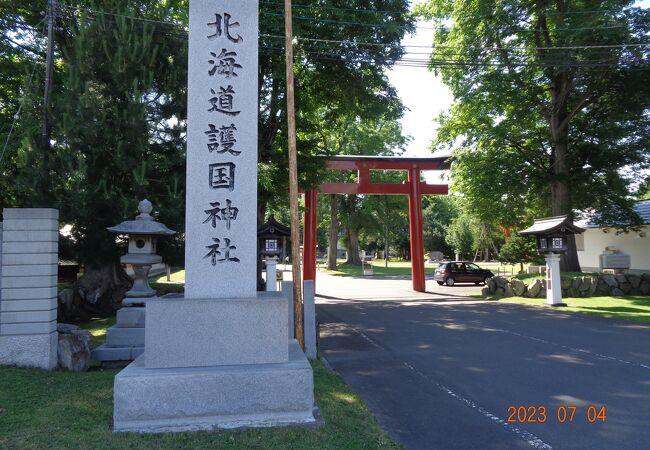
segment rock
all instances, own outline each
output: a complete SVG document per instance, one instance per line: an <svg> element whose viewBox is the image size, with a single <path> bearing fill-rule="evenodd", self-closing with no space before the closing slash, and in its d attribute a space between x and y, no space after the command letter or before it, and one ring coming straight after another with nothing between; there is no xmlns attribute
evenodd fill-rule
<svg viewBox="0 0 650 450"><path fill-rule="evenodd" d="M64 318L70 316L73 310L74 306L74 290L68 288L60 291L57 298L58 306L58 320L65 320Z"/></svg>
<svg viewBox="0 0 650 450"><path fill-rule="evenodd" d="M623 296L624 294L624 293L621 289L617 288L612 288L610 292L610 295L615 296Z"/></svg>
<svg viewBox="0 0 650 450"><path fill-rule="evenodd" d="M561 277L561 285L562 289L569 289L569 288L571 285L572 279L568 277Z"/></svg>
<svg viewBox="0 0 650 450"><path fill-rule="evenodd" d="M580 290L579 289L582 283L582 278L578 277L574 277L576 278L573 278L571 283L571 287L576 290Z"/></svg>
<svg viewBox="0 0 650 450"><path fill-rule="evenodd" d="M578 289L571 287L568 291L568 296L571 297L580 297L580 292Z"/></svg>
<svg viewBox="0 0 650 450"><path fill-rule="evenodd" d="M626 282L627 283L622 283L619 285L619 289L624 292L625 295L627 295L631 294L633 289L631 284Z"/></svg>
<svg viewBox="0 0 650 450"><path fill-rule="evenodd" d="M512 288L510 283L509 283L505 285L504 292L504 297L511 297L515 296L515 295Z"/></svg>
<svg viewBox="0 0 650 450"><path fill-rule="evenodd" d="M610 291L610 287L603 283L597 286L595 293L596 296L604 296L609 295Z"/></svg>
<svg viewBox="0 0 650 450"><path fill-rule="evenodd" d="M646 281L642 281L642 282L639 287L639 290L642 295L646 295L650 294L650 282Z"/></svg>
<svg viewBox="0 0 650 450"><path fill-rule="evenodd" d="M58 361L61 368L69 371L78 372L86 371L89 367L91 358L92 344L92 336L90 332L74 325L64 324L57 324L58 338Z"/></svg>
<svg viewBox="0 0 650 450"><path fill-rule="evenodd" d="M496 281L495 283L494 278L489 278L487 281L486 285L488 289L488 291L490 295L495 294L497 286L496 285Z"/></svg>
<svg viewBox="0 0 650 450"><path fill-rule="evenodd" d="M500 297L503 297L505 293L505 289L504 288L498 287L495 294Z"/></svg>
<svg viewBox="0 0 650 450"><path fill-rule="evenodd" d="M532 298L537 297L542 288L542 285L540 280L533 280L527 287L527 291L526 296Z"/></svg>
<svg viewBox="0 0 650 450"><path fill-rule="evenodd" d="M598 285L597 283L598 279L594 277L591 277L590 280L590 287L588 292L587 293L589 297L591 297L595 295Z"/></svg>
<svg viewBox="0 0 650 450"><path fill-rule="evenodd" d="M522 281L518 279L512 279L510 282L510 286L515 296L523 296L526 291L526 286L523 281Z"/></svg>
<svg viewBox="0 0 650 450"><path fill-rule="evenodd" d="M602 279L609 287L617 287L618 285L618 283L615 277L611 275L604 275L603 274Z"/></svg>
<svg viewBox="0 0 650 450"><path fill-rule="evenodd" d="M641 281L641 277L638 275L631 274L633 275L627 275L628 282L632 285L633 289L635 289L639 288Z"/></svg>
<svg viewBox="0 0 650 450"><path fill-rule="evenodd" d="M646 282L650 283L650 273L644 273L642 274L641 275L642 281L646 281Z"/></svg>
<svg viewBox="0 0 650 450"><path fill-rule="evenodd" d="M506 284L507 284L508 280L502 277L497 276L492 278L495 282L497 287L500 288L505 288Z"/></svg>
<svg viewBox="0 0 650 450"><path fill-rule="evenodd" d="M591 278L587 277L581 278L581 282L578 288L579 291L583 292L587 292L590 290L591 286Z"/></svg>
<svg viewBox="0 0 650 450"><path fill-rule="evenodd" d="M482 287L481 294L482 296L486 296L485 297L490 295L490 291L488 287L487 286L483 288Z"/></svg>
<svg viewBox="0 0 650 450"><path fill-rule="evenodd" d="M619 284L628 282L627 281L627 278L625 274L617 274L619 275L615 275L615 278Z"/></svg>
<svg viewBox="0 0 650 450"><path fill-rule="evenodd" d="M62 323L58 323L57 326L57 332L60 333L69 334L77 331L82 329L78 326L70 324Z"/></svg>

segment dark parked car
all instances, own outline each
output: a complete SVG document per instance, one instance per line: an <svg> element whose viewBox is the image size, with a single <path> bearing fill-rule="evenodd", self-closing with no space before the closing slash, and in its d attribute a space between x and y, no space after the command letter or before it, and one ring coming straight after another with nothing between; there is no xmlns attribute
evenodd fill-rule
<svg viewBox="0 0 650 450"><path fill-rule="evenodd" d="M495 275L490 270L482 269L477 265L471 262L461 261L441 262L434 275L434 280L440 285L447 284L445 285L452 286L458 282L472 282L478 285L486 282L487 279Z"/></svg>

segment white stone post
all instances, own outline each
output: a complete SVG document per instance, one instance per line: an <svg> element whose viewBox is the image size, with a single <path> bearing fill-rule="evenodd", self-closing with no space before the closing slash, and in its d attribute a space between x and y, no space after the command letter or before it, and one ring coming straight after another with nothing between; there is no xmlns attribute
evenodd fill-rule
<svg viewBox="0 0 650 450"><path fill-rule="evenodd" d="M288 307L288 337L291 342L294 338L294 320L293 297L293 281L282 281L281 286L281 291L284 298L286 299Z"/></svg>
<svg viewBox="0 0 650 450"><path fill-rule="evenodd" d="M57 366L57 281L59 213L56 209L3 209L4 218L2 238L2 257L0 319L0 364L52 369Z"/></svg>
<svg viewBox="0 0 650 450"><path fill-rule="evenodd" d="M266 292L273 292L277 291L277 282L276 278L277 274L277 259L274 257L270 257L265 260L266 268Z"/></svg>
<svg viewBox="0 0 650 450"><path fill-rule="evenodd" d="M546 303L551 306L566 306L566 304L562 302L561 279L560 268L560 257L558 254L550 253L545 254L546 264Z"/></svg>

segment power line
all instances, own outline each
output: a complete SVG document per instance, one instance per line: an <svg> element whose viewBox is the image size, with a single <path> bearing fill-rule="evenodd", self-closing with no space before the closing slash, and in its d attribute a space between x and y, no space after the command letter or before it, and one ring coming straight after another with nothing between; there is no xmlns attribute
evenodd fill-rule
<svg viewBox="0 0 650 450"><path fill-rule="evenodd" d="M377 13L388 14L401 14L406 15L412 13L403 11L393 11L377 9L351 8L338 7L326 5L317 5L295 4L291 6L295 8L314 9L334 11L340 11L377 14ZM560 15L564 16L567 15L612 14L621 13L626 11L606 10L603 9L599 10L565 11L551 11L549 10L536 12L534 13L550 16ZM458 18L480 18L502 16L509 16L513 15L503 11L495 12L486 14L462 14ZM285 5L281 2L267 1L261 0L260 4L283 6Z"/></svg>
<svg viewBox="0 0 650 450"><path fill-rule="evenodd" d="M370 23L355 21L348 21L305 16L293 16L294 20L326 23L338 25L350 25L374 28L393 28L397 25L392 24L376 23ZM61 8L76 11L84 11L96 14L102 14L142 21L146 22L155 23L178 27L183 26L181 24L120 14L93 10L89 8L74 7L67 5L60 5ZM557 28L547 30L550 32L563 32L582 31L605 30L626 28L626 25L611 25L605 26L599 25L597 26L590 26L570 28ZM415 28L422 29L445 31L449 31L451 27L439 26L430 27L428 26L418 26ZM522 28L506 30L508 32L538 32L535 30ZM261 14L278 17L284 17L284 13L278 13L261 11Z"/></svg>
<svg viewBox="0 0 650 450"><path fill-rule="evenodd" d="M357 45L374 46L401 48L414 48L429 49L433 50L438 49L466 49L470 50L481 49L485 49L499 51L517 51L540 50L568 50L589 49L622 48L631 47L629 48L650 46L650 42L646 43L629 43L610 45L593 45L571 46L543 47L533 47L529 48L523 47L510 47L498 48L476 47L450 46L431 45L427 46L423 45L406 45L398 46L379 43L357 42L346 40L338 40L297 37L297 41L349 44ZM260 37L267 37L277 39L284 39L284 36L265 34L261 34Z"/></svg>
<svg viewBox="0 0 650 450"><path fill-rule="evenodd" d="M417 45L400 45L365 42L356 42L348 40L318 39L318 38L297 37L298 41L333 43L361 46L373 46L398 49L399 48L419 48L435 50L436 49L457 49L473 51L474 50L501 51L558 50L577 50L600 49L629 48L643 47L650 46L650 42L646 43L628 43L608 45L587 45L544 47L520 47L516 48L512 47L497 48L477 47L447 46L435 45L431 46ZM99 12L101 14L107 14L113 16L126 18L156 24L162 24L167 26L178 27L178 24L167 22L109 13ZM284 39L284 37L279 35L265 34L260 34L260 37L266 37L274 39ZM176 35L183 37L187 37L187 30L179 28ZM28 24L18 21L13 22L27 29L34 29ZM91 12L87 8L83 10Z"/></svg>
<svg viewBox="0 0 650 450"><path fill-rule="evenodd" d="M369 23L354 21L346 21L331 19L325 19L317 17L299 16L294 16L293 20L327 23L341 25L350 25L374 28L391 28L396 25L391 24L383 24ZM626 28L626 25L620 25L602 26L590 26L570 28L549 28L548 31L553 33L558 32L587 31L615 29ZM417 29L443 31L449 31L454 27L440 26L416 26ZM516 29L507 29L509 33L518 32L524 33L529 32L537 32L538 30L522 28ZM283 13L275 13L262 11L261 14L269 16L284 17Z"/></svg>
<svg viewBox="0 0 650 450"><path fill-rule="evenodd" d="M308 55L324 55L332 57L354 57L356 62L373 62L382 61L389 64L419 64L425 67L431 67L441 63L449 64L455 61L436 59L434 54L432 59L408 60L407 55L424 55L422 53L406 51L402 58L394 61L388 61L380 54L373 54L371 50L358 47L364 45L374 47L381 47L386 50L403 48L401 46L391 45L386 45L379 43L355 43L350 41L307 38L298 38L299 42L304 41L316 43L335 44L342 44L348 46L354 46L355 48L348 47L346 50L366 53L362 55L355 55L335 53L326 53L322 49L306 48ZM619 49L649 46L650 43L636 43L632 44L603 45L593 46L537 47L532 49L539 50L562 50ZM584 67L595 64L603 65L602 61L584 61L567 63L559 62L534 63L542 64L546 67L553 66L570 67ZM471 51L496 52L525 52L530 50L522 47L498 49L498 48L478 47L467 49ZM523 66L530 63L515 62L508 64L488 61L475 61L474 65L490 65L499 64L512 67ZM458 46L408 46L404 48L424 48L434 50L439 49L448 49L461 51L465 48ZM187 30L178 29L162 33L169 36L187 40ZM460 57L467 56L463 53L453 53L443 52L443 56L447 58L456 56ZM284 39L284 36L263 34L259 37ZM176 27L176 25L168 22L144 20L146 22L159 23ZM124 17L135 20L140 20L140 18L115 14L108 15ZM459 64L464 65L472 64L471 62L459 61ZM510 57L521 57L525 56L510 53ZM620 66L619 62L605 64L611 66L616 65ZM365 56L366 61L362 60Z"/></svg>

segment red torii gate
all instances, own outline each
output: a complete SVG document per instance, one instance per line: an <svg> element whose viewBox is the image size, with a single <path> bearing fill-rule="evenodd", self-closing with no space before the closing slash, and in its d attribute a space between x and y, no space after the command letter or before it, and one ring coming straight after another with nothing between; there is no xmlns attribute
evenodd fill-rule
<svg viewBox="0 0 650 450"><path fill-rule="evenodd" d="M335 156L326 163L329 170L354 170L358 172L358 183L322 183L317 190L305 191L305 206L303 252L303 280L315 280L316 274L317 193L334 194L368 194L391 195L409 195L410 248L412 267L412 278L413 290L422 292L426 291L424 267L424 252L421 195L448 195L448 185L431 185L421 181L421 170L441 170L449 168L448 158L415 158L372 156ZM371 183L370 170L387 171L408 171L408 180L404 183Z"/></svg>

